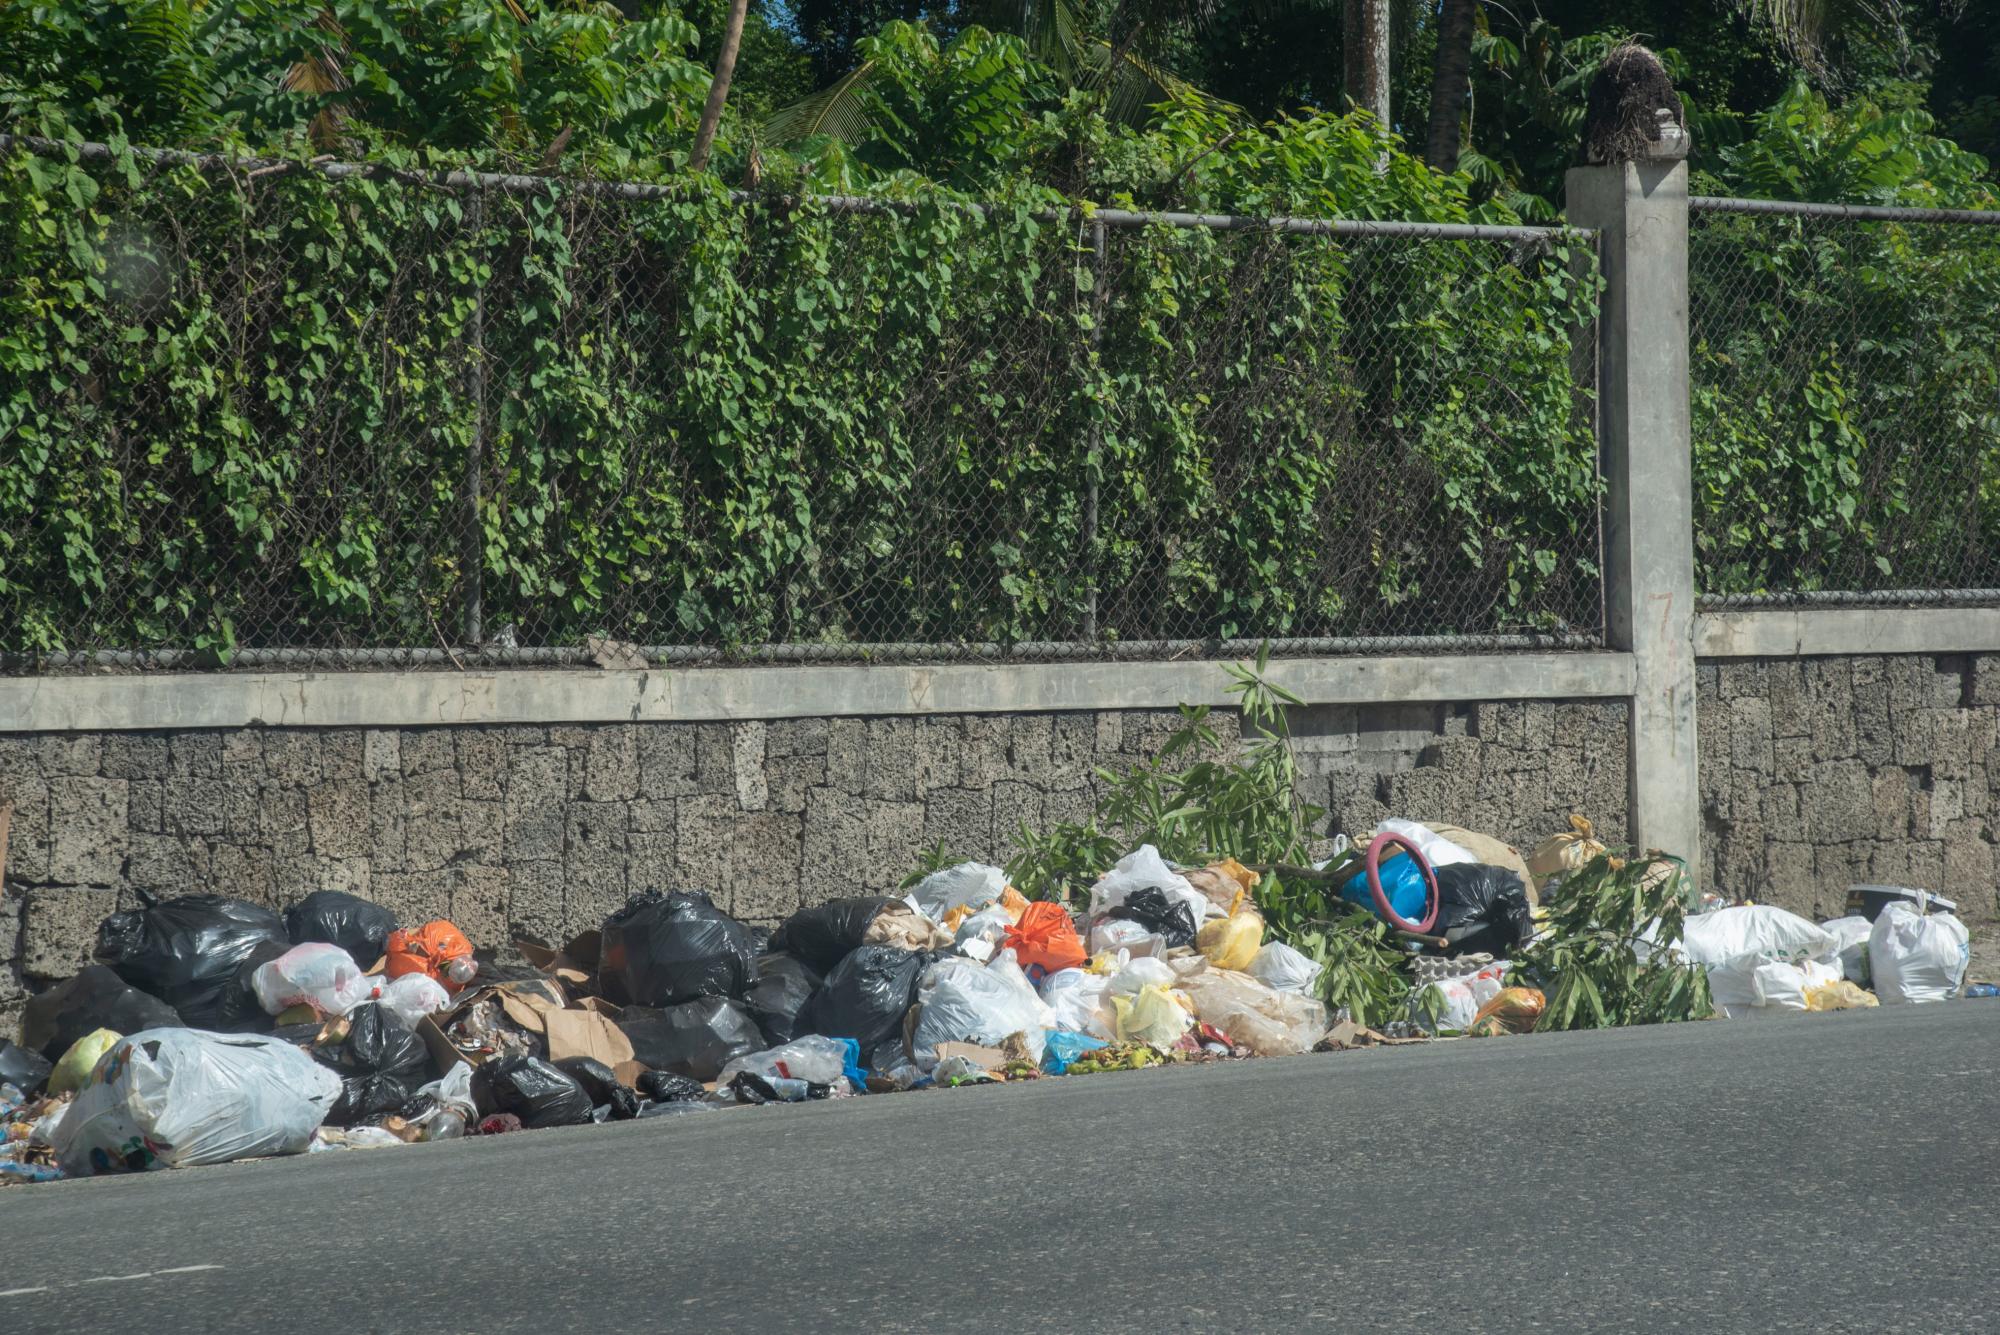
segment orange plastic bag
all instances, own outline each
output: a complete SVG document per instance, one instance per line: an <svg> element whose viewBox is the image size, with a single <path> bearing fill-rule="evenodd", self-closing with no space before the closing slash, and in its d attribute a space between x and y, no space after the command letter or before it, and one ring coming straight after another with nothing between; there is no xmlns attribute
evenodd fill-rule
<svg viewBox="0 0 2000 1335"><path fill-rule="evenodd" d="M1476 1036L1496 1036L1507 1033L1519 1034L1528 1032L1534 1028L1546 1005L1544 994L1536 989L1521 987L1504 987L1478 1011L1468 1032Z"/></svg>
<svg viewBox="0 0 2000 1335"><path fill-rule="evenodd" d="M1048 901L1026 903L1019 921L1005 930L1004 945L1014 950L1018 961L1024 969L1038 965L1050 974L1066 968L1080 967L1088 956L1068 912L1061 905Z"/></svg>
<svg viewBox="0 0 2000 1335"><path fill-rule="evenodd" d="M439 918L413 930L400 929L391 933L385 941L385 974L392 979L414 973L427 974L454 993L473 977L476 967L472 959L473 948L468 938L451 922Z"/></svg>

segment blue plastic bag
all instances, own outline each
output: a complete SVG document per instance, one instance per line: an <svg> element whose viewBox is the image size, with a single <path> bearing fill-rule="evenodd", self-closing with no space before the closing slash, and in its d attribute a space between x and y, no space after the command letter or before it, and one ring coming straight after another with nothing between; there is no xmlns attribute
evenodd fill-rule
<svg viewBox="0 0 2000 1335"><path fill-rule="evenodd" d="M1422 871L1411 856L1405 854L1383 860L1378 867L1385 898L1400 917L1413 922L1423 918L1428 896L1428 886ZM1373 912L1377 912L1364 867L1340 886L1340 899Z"/></svg>
<svg viewBox="0 0 2000 1335"><path fill-rule="evenodd" d="M860 1046L858 1041L852 1038L840 1038L835 1040L843 1045L843 1075L849 1082L854 1092L858 1094L866 1093L865 1082L869 1073L859 1065Z"/></svg>
<svg viewBox="0 0 2000 1335"><path fill-rule="evenodd" d="M1042 1068L1048 1074L1061 1075L1066 1073L1069 1064L1087 1052L1107 1046L1105 1041L1088 1035L1071 1031L1051 1030L1047 1032Z"/></svg>

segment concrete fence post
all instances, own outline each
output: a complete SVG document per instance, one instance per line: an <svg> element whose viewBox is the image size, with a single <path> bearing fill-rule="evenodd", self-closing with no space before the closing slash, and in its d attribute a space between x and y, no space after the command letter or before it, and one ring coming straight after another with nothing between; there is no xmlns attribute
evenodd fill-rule
<svg viewBox="0 0 2000 1335"><path fill-rule="evenodd" d="M1603 291L1598 326L1598 421L1606 492L1603 515L1607 640L1633 656L1635 687L1629 722L1629 839L1640 848L1658 848L1686 858L1693 885L1701 885L1701 822L1697 754L1692 488L1688 354L1688 194L1685 162L1640 162L1573 168L1566 181L1568 219L1573 225L1598 229Z"/></svg>

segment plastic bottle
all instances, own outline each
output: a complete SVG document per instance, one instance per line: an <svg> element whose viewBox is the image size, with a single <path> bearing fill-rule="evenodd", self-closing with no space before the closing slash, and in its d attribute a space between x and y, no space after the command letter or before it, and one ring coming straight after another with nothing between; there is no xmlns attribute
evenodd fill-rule
<svg viewBox="0 0 2000 1335"><path fill-rule="evenodd" d="M1967 999L2000 997L2000 985L1988 983L1975 983L1966 987L1963 994Z"/></svg>
<svg viewBox="0 0 2000 1335"><path fill-rule="evenodd" d="M466 1117L458 1108L448 1106L431 1118L424 1128L424 1140L431 1141L458 1138L465 1136L468 1122Z"/></svg>

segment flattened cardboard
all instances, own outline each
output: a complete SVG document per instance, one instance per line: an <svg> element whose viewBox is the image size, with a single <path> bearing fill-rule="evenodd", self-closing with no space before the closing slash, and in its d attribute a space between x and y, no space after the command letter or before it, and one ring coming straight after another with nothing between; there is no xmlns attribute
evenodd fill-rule
<svg viewBox="0 0 2000 1335"><path fill-rule="evenodd" d="M936 1052L940 1062L953 1057L965 1058L982 1069L996 1073L1004 1067L1009 1059L1006 1053L999 1049L966 1042L945 1042L937 1045Z"/></svg>
<svg viewBox="0 0 2000 1335"><path fill-rule="evenodd" d="M550 1061L559 1061L571 1057L593 1058L616 1070L623 1064L633 1062L635 1054L630 1040L609 1016L592 1010L564 1009L543 1011L541 1015Z"/></svg>

